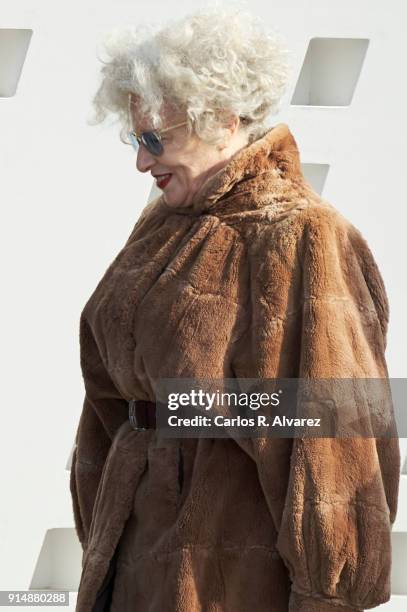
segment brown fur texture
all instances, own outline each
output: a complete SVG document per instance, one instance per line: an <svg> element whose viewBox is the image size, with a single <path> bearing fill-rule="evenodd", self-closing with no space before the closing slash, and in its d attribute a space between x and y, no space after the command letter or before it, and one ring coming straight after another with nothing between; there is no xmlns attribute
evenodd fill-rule
<svg viewBox="0 0 407 612"><path fill-rule="evenodd" d="M189 208L170 209L161 196L146 207L127 240L84 307L80 322L81 363L86 391L70 476L76 529L84 551L76 612L90 612L115 549L119 553L111 612L343 612L375 607L390 598L391 528L396 516L400 467L399 439L349 438L160 439L155 430L134 431L128 421L128 399L154 400L157 381L160 377L209 378L387 378L385 355L389 308L383 281L369 247L359 231L311 188L303 176L296 142L286 123L279 123L241 151L203 185ZM178 479L182 456L183 484Z"/></svg>

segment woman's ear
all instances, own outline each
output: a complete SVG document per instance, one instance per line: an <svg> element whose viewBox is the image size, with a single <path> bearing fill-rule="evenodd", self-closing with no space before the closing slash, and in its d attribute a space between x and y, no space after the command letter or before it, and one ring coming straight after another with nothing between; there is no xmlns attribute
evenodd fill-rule
<svg viewBox="0 0 407 612"><path fill-rule="evenodd" d="M227 147L229 143L229 139L231 139L237 132L239 128L240 124L240 118L236 115L230 115L226 121L225 120L224 127L230 132L226 139L223 143L217 145L217 149L220 151Z"/></svg>
<svg viewBox="0 0 407 612"><path fill-rule="evenodd" d="M228 126L231 132L231 135L234 135L237 131L239 129L240 123L240 119L238 116L234 115L230 118L230 120Z"/></svg>

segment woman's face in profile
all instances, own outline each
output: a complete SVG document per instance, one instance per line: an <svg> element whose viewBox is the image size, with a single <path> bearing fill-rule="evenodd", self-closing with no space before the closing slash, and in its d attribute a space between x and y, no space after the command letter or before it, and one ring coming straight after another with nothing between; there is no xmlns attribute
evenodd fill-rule
<svg viewBox="0 0 407 612"><path fill-rule="evenodd" d="M187 126L183 125L162 134L163 154L159 156L155 156L149 152L143 144L140 145L137 154L137 169L141 172L150 172L153 176L169 174L171 179L160 186L160 181L166 177L159 176L156 185L163 190L165 203L169 206L179 207L187 206L192 202L194 195L208 177L222 167L226 161L216 146L204 142L194 134L188 135ZM135 97L130 97L130 105L133 128L137 134L154 129L148 117L139 113ZM161 114L163 121L162 129L181 123L186 120L186 116L174 109L164 105Z"/></svg>

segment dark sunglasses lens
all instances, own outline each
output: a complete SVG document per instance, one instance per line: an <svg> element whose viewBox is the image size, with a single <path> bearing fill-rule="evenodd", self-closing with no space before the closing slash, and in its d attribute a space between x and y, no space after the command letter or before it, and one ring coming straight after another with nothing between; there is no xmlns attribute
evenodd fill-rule
<svg viewBox="0 0 407 612"><path fill-rule="evenodd" d="M142 134L142 141L145 145L148 150L154 155L161 155L163 151L163 147L161 142L154 132L146 132Z"/></svg>

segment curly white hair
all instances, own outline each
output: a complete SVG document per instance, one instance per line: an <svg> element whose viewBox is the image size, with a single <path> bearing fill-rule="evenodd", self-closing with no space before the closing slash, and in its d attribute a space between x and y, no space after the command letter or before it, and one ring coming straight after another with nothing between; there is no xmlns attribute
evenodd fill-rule
<svg viewBox="0 0 407 612"><path fill-rule="evenodd" d="M238 116L250 142L257 138L267 130L266 117L277 112L291 72L290 52L285 46L284 38L275 30L266 29L260 19L241 7L241 2L220 6L216 2L175 21L168 22L163 26L147 24L113 30L104 42L108 60L99 59L104 64L101 70L103 78L92 102L95 113L89 123L94 125L103 121L110 112L116 114L121 124L120 139L127 143L127 132L132 129L128 103L129 92L134 94L155 129L163 126L160 110L164 101L185 112L189 134L195 132L202 140L214 144L221 142L226 133L224 120L233 115Z"/></svg>

